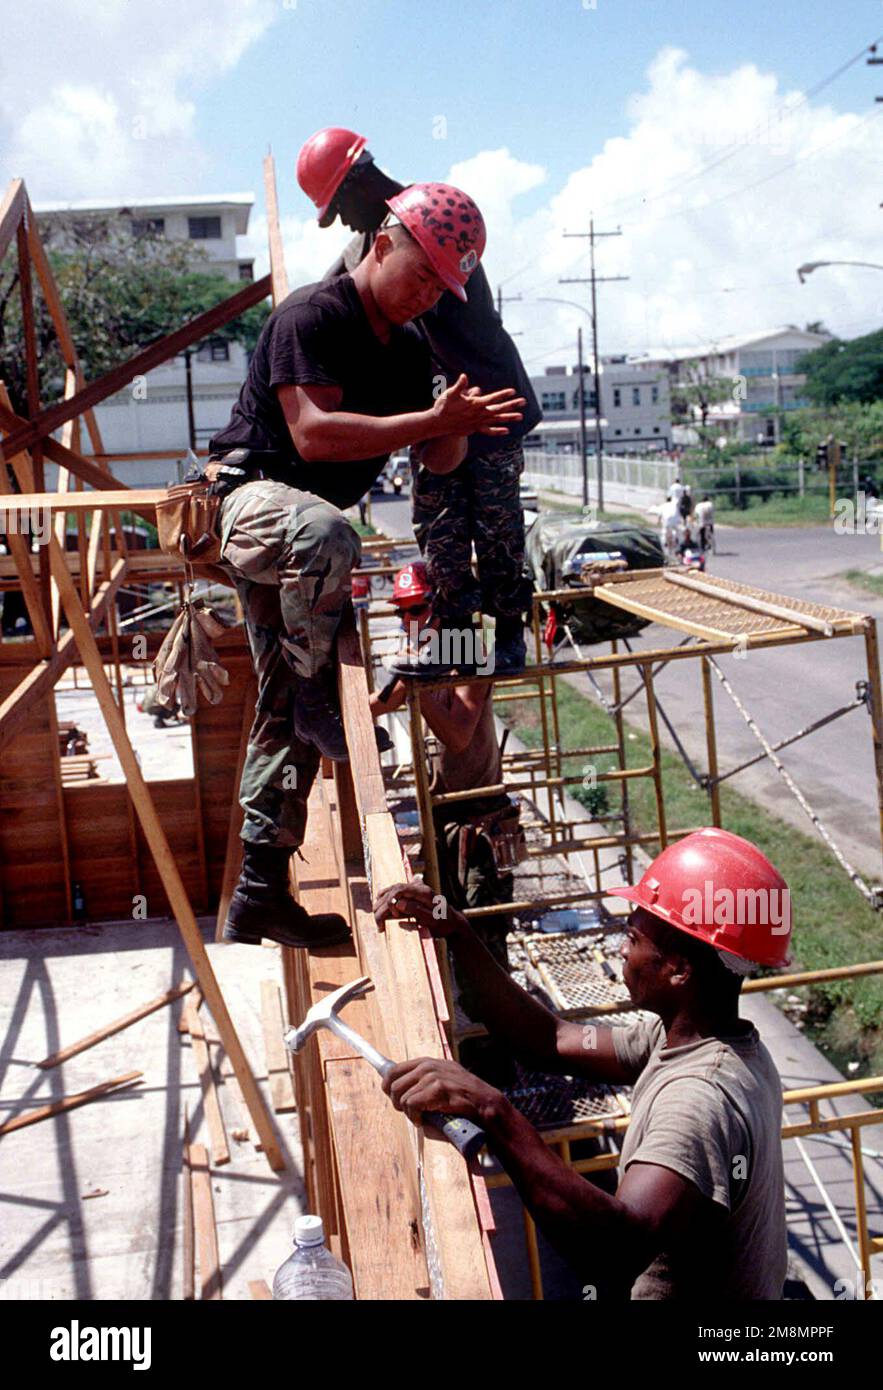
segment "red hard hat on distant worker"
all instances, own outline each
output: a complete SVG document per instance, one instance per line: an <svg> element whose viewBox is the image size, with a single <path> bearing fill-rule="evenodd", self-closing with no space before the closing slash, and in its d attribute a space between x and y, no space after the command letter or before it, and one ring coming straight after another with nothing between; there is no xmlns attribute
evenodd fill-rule
<svg viewBox="0 0 883 1390"><path fill-rule="evenodd" d="M461 300L466 301L465 284L480 260L486 245L486 228L481 212L471 197L454 186L441 183L412 184L387 201L387 206L415 239L446 286Z"/></svg>
<svg viewBox="0 0 883 1390"><path fill-rule="evenodd" d="M424 606L432 597L432 589L425 564L419 561L407 565L396 574L391 601L397 607L404 609L412 607Z"/></svg>
<svg viewBox="0 0 883 1390"><path fill-rule="evenodd" d="M788 965L791 930L790 896L786 882L762 852L748 840L720 828L707 827L690 834L665 848L648 867L638 884L612 890L611 896L625 898L678 930L745 961L775 967Z"/></svg>
<svg viewBox="0 0 883 1390"><path fill-rule="evenodd" d="M331 127L317 131L303 144L297 159L296 174L301 190L317 205L319 225L327 225L324 221L330 205L341 184L367 145L367 138L344 128Z"/></svg>

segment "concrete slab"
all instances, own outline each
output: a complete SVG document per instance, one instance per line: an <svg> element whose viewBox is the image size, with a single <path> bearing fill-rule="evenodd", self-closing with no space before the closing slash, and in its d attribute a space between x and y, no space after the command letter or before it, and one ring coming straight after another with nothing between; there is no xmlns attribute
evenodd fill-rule
<svg viewBox="0 0 883 1390"><path fill-rule="evenodd" d="M176 1031L181 1004L169 1005L55 1069L38 1071L34 1063L193 975L175 924L171 920L0 933L0 1008L5 1034L0 1051L0 1117L8 1119L32 1102L53 1100L133 1069L144 1071L142 1084L5 1136L0 1142L0 1298L177 1300L182 1296L182 1144L184 1106L189 1108L192 1138L208 1143L199 1083L188 1036ZM248 1280L268 1280L290 1251L295 1218L305 1209L296 1115L274 1117L289 1167L275 1175L253 1142L236 1142L230 1132L243 1124L243 1106L231 1080L220 1080L221 1045L209 1044L231 1151L231 1164L212 1170L212 1181L225 1299L248 1300ZM260 1015L260 980L282 980L278 948L207 946L240 1038L267 1096ZM208 945L214 924L204 923ZM210 1036L215 1029L203 1008Z"/></svg>

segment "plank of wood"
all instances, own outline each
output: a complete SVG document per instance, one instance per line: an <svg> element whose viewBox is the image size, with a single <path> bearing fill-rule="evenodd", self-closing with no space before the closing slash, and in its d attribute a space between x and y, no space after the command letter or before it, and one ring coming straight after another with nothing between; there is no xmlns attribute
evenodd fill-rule
<svg viewBox="0 0 883 1390"><path fill-rule="evenodd" d="M249 1281L249 1289L252 1299L257 1301L272 1300L272 1294L266 1281L258 1279Z"/></svg>
<svg viewBox="0 0 883 1390"><path fill-rule="evenodd" d="M192 1175L190 1167L190 1132L188 1111L185 1105L184 1114L184 1140L182 1148L183 1203L182 1248L183 1271L182 1276L182 1300L193 1301L195 1297L195 1232Z"/></svg>
<svg viewBox="0 0 883 1390"><path fill-rule="evenodd" d="M286 1113L296 1110L296 1102L289 1062L289 1053L283 1041L285 1027L279 986L271 980L261 980L261 1012L268 1077L273 1108L276 1113Z"/></svg>
<svg viewBox="0 0 883 1390"><path fill-rule="evenodd" d="M244 692L236 770L230 809L222 884L219 899L215 936L216 941L221 941L231 898L240 874L242 862L242 843L240 838L244 814L239 802L239 788L248 745L249 734L254 718L257 695L257 682L252 674L247 682Z"/></svg>
<svg viewBox="0 0 883 1390"><path fill-rule="evenodd" d="M41 443L41 449L46 458L60 465L68 467L75 476L97 488L103 487L125 493L133 491L124 483L117 479L109 469L76 451L67 448L48 435ZM0 407L0 426L8 432L28 423L27 417L18 416L5 402ZM0 446L3 451L6 447L5 440ZM30 491L42 490L31 486Z"/></svg>
<svg viewBox="0 0 883 1390"><path fill-rule="evenodd" d="M6 533L6 539L16 566L17 575L28 614L41 657L47 658L54 648L53 633L43 607L39 583L35 575L28 543L21 531L17 529ZM6 467L0 467L0 496L14 496Z"/></svg>
<svg viewBox="0 0 883 1390"><path fill-rule="evenodd" d="M0 1136L39 1122L83 1105L112 1091L137 1085L143 1076L141 1071L133 1071L52 1102L36 1104L33 1108L0 1124Z"/></svg>
<svg viewBox="0 0 883 1390"><path fill-rule="evenodd" d="M17 231L25 209L26 194L23 179L18 178L11 180L0 206L0 262L2 260Z"/></svg>
<svg viewBox="0 0 883 1390"><path fill-rule="evenodd" d="M210 1172L207 1150L202 1144L190 1143L188 1157L192 1183L194 1218L198 1259L200 1298L204 1300L222 1300L222 1280Z"/></svg>
<svg viewBox="0 0 883 1390"><path fill-rule="evenodd" d="M186 1009L194 1059L196 1065L203 1097L204 1111L211 1141L213 1165L217 1167L230 1162L230 1153L209 1054L199 1014L189 1001Z"/></svg>
<svg viewBox="0 0 883 1390"><path fill-rule="evenodd" d="M421 1130L415 1135L418 1160L422 1166L429 1225L427 1240L433 1245L441 1276L441 1292L446 1299L490 1299L493 1293L486 1260L486 1253L467 1166L453 1146L439 1136ZM341 707L353 769L354 788L364 834L366 867L372 895L408 878L392 816L388 813L368 700L368 688L354 621L351 616L341 627L338 642ZM393 920L386 925L385 934L390 980L406 1057L446 1056L447 1050L440 1028L419 933Z"/></svg>
<svg viewBox="0 0 883 1390"><path fill-rule="evenodd" d="M0 516L23 511L91 511L101 508L109 508L130 510L153 509L157 502L165 498L168 489L162 488L126 489L131 496L123 495L118 489L75 492L33 492L7 496L0 500ZM9 443L8 439L3 441L4 451ZM7 462L14 456L7 453Z"/></svg>
<svg viewBox="0 0 883 1390"><path fill-rule="evenodd" d="M168 1004L185 995L194 988L194 981L181 984L167 991L76 1042L50 1055L35 1065L45 1070L64 1062L128 1027Z"/></svg>
<svg viewBox="0 0 883 1390"><path fill-rule="evenodd" d="M232 320L267 297L271 291L271 279L269 275L247 285L213 307L190 320L180 328L164 336L84 387L67 401L60 401L42 411L31 421L14 431L10 446L15 450L28 448L57 429L67 421L102 402L130 383L136 375L141 375L213 333L215 329Z"/></svg>
<svg viewBox="0 0 883 1390"><path fill-rule="evenodd" d="M418 1211L413 1207L405 1158L399 1145L395 1125L395 1112L378 1086L372 1089L365 1087L364 1062L339 1058L325 1064L333 1136L341 1180L340 1188L350 1252L351 1268L358 1300L412 1300L429 1296L429 1277L419 1230ZM364 1169L370 1154L370 1180Z"/></svg>
<svg viewBox="0 0 883 1390"><path fill-rule="evenodd" d="M263 169L271 274L271 287L274 307L278 306L287 296L289 292L288 280L284 260L284 253L279 218L276 179L275 162L272 154L268 152L263 161Z"/></svg>

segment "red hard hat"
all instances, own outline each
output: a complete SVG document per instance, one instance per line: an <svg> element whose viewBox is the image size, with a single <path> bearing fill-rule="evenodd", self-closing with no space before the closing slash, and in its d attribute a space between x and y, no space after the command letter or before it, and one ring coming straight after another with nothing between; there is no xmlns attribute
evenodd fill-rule
<svg viewBox="0 0 883 1390"><path fill-rule="evenodd" d="M791 930L790 896L786 882L762 852L748 840L720 828L707 827L690 834L665 848L648 867L638 884L611 890L611 896L625 898L673 927L730 954L758 964L777 967L788 965Z"/></svg>
<svg viewBox="0 0 883 1390"><path fill-rule="evenodd" d="M391 602L401 608L420 606L432 597L432 590L425 563L418 561L407 565L396 574L395 578Z"/></svg>
<svg viewBox="0 0 883 1390"><path fill-rule="evenodd" d="M315 132L302 146L297 159L296 174L301 189L318 207L318 219L321 224L338 189L366 146L367 138L344 128L331 127Z"/></svg>
<svg viewBox="0 0 883 1390"><path fill-rule="evenodd" d="M465 284L481 258L486 244L486 228L481 212L471 197L455 187L440 183L412 184L387 201L387 205L418 243L447 287L461 300L466 301Z"/></svg>

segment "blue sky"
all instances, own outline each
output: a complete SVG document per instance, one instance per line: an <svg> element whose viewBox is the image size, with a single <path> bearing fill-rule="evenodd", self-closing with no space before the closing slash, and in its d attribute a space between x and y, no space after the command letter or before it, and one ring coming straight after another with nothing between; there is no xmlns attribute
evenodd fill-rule
<svg viewBox="0 0 883 1390"><path fill-rule="evenodd" d="M598 0L596 9L583 8L581 0L481 0L469 5L450 0L428 5L409 0L297 0L244 56L233 73L206 91L198 106L198 134L213 157L210 178L250 189L268 138L274 144L281 175L290 171L301 141L320 125L339 124L365 132L376 157L403 178L442 178L452 163L469 158L480 148L508 147L519 159L546 165L552 183L563 183L569 172L625 129L629 99L654 55L666 45L684 48L696 66L711 74L751 62L776 73L784 90L805 90L883 30L883 6L873 0L740 0L739 4L700 0ZM828 99L842 110L863 111L883 87L883 74L859 64L828 89ZM447 118L447 140L433 139L433 121L439 114Z"/></svg>
<svg viewBox="0 0 883 1390"><path fill-rule="evenodd" d="M550 295L586 302L583 288L559 286L560 277L585 273L585 245L561 234L584 228L592 210L603 227L622 225L623 234L599 250L599 270L630 277L600 292L606 351L696 344L759 328L818 319L848 337L883 323L883 280L878 272L832 267L799 286L795 267L814 259L883 261L883 104L883 72L858 61L814 96L806 94L883 32L880 0L743 0L740 4L709 0L546 0L439 0L430 6L402 0L78 0L0 0L4 6L0 77L0 175L24 175L34 201L129 200L149 196L255 191L250 235L240 249L267 263L260 161L270 143L276 155L286 262L294 285L319 277L342 243L341 229L320 232L293 175L301 141L324 124L340 124L364 132L378 161L401 179L451 179L476 196L489 224L486 267L492 282L523 298L506 307L507 321L534 362L558 358L585 311L543 302Z"/></svg>

